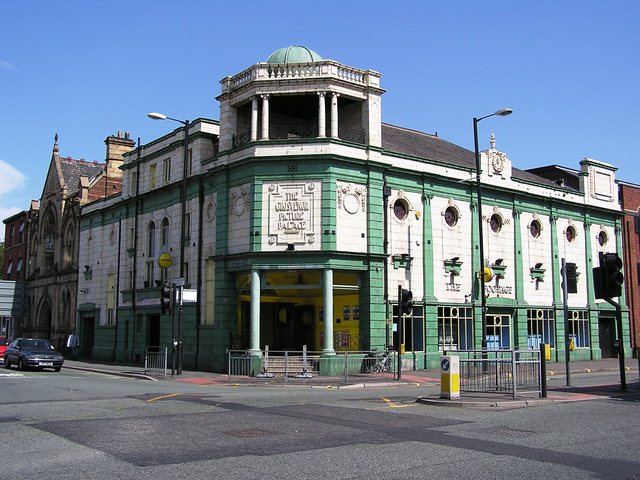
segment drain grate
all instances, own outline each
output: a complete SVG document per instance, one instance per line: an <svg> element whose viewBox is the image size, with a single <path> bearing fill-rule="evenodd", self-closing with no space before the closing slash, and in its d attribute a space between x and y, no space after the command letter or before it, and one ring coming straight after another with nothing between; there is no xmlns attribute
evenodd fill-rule
<svg viewBox="0 0 640 480"><path fill-rule="evenodd" d="M270 435L274 435L276 433L268 431L257 429L251 430L242 430L222 432L226 435L232 436L240 438L250 438L261 437Z"/></svg>

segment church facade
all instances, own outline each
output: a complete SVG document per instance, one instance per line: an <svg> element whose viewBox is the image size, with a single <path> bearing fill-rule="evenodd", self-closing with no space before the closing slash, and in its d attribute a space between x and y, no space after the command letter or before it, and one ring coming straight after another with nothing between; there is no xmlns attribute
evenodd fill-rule
<svg viewBox="0 0 640 480"><path fill-rule="evenodd" d="M614 337L605 327L614 323L614 311L607 303L595 299L591 272L602 252L621 252L621 213L613 165L591 159L580 161L580 183L574 188L516 168L494 137L480 156L481 171L477 173L474 153L434 135L383 123L381 74L328 60L302 46L277 50L266 60L221 81L219 121L198 119L123 156L123 193L82 207L78 261L88 272L78 282L78 324L81 338L94 359L141 362L147 348L168 345L181 338L184 368L225 371L227 349L242 349L259 356L263 350L311 350L329 356L340 350L367 350L392 345L404 348L404 361L416 368L436 368L442 351L479 349L484 339L489 349L534 348L549 343L555 360L564 359L566 338L571 340L573 360L611 356ZM177 282L198 295L183 306L178 319L161 313L160 294L164 281ZM562 261L576 265L577 293L568 294L568 315L565 319L561 280ZM412 315L397 315L400 290L413 293ZM480 283L481 252L490 275ZM478 215L477 174L482 185L481 211ZM628 311L624 311L624 338L628 339ZM483 321L481 286L486 304Z"/></svg>

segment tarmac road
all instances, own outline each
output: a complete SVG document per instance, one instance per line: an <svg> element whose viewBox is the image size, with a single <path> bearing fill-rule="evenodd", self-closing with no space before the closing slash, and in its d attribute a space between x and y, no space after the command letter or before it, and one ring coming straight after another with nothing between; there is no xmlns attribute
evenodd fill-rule
<svg viewBox="0 0 640 480"><path fill-rule="evenodd" d="M637 448L640 431L640 397L637 391L616 395L617 372L600 372L573 377L592 390L585 398L541 404L533 408L445 408L415 402L418 397L437 393L438 384L368 385L364 388L307 388L264 385L199 384L186 381L143 381L132 378L63 368L62 373L1 371L0 388L0 419L4 451L3 476L14 479L107 479L222 478L244 479L313 478L387 479L464 478L567 478L640 478L640 461Z"/></svg>

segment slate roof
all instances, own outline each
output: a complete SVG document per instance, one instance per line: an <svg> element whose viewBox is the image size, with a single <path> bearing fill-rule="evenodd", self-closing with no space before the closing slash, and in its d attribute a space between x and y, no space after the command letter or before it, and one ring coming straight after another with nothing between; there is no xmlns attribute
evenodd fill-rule
<svg viewBox="0 0 640 480"><path fill-rule="evenodd" d="M471 151L442 139L438 136L388 124L382 122L382 148L388 151L422 158L450 165L455 165L475 170L475 154ZM557 184L547 179L526 171L512 167L512 178L529 182L546 185L552 185L557 188Z"/></svg>
<svg viewBox="0 0 640 480"><path fill-rule="evenodd" d="M104 171L105 163L91 162L83 160L77 160L70 157L60 157L60 164L65 183L68 190L68 194L75 194L78 190L79 180L81 176L87 176L90 182L101 173Z"/></svg>

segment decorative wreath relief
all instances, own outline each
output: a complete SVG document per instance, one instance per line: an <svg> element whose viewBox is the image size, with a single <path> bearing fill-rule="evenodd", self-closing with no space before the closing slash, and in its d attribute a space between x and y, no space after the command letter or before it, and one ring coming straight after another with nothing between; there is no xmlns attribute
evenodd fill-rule
<svg viewBox="0 0 640 480"><path fill-rule="evenodd" d="M242 216L247 209L248 199L248 193L243 189L234 190L231 194L230 205L231 212L237 216Z"/></svg>
<svg viewBox="0 0 640 480"><path fill-rule="evenodd" d="M338 186L338 208L342 208L350 214L356 214L361 208L364 212L366 208L366 195L367 191L366 187L360 187L354 188L352 184L343 184Z"/></svg>
<svg viewBox="0 0 640 480"><path fill-rule="evenodd" d="M212 200L210 200L205 208L205 213L206 219L210 222L211 222L215 219L216 215L216 202Z"/></svg>

